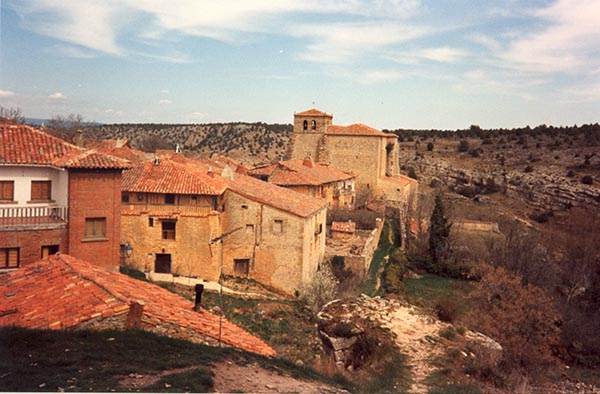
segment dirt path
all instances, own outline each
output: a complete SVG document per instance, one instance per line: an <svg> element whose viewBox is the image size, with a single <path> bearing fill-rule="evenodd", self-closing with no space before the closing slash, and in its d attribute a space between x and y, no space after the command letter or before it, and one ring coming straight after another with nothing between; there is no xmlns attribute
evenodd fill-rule
<svg viewBox="0 0 600 394"><path fill-rule="evenodd" d="M264 369L257 364L239 365L232 362L223 362L215 365L214 370L215 391L223 393L235 392L258 393L315 393L336 394L346 393L348 392L322 383L310 381L299 380L287 375L281 375L276 372Z"/></svg>
<svg viewBox="0 0 600 394"><path fill-rule="evenodd" d="M443 350L437 340L439 337L438 333L444 326L444 324L429 316L419 313L415 308L406 306L400 306L395 308L385 315L380 315L380 319L382 326L391 330L396 336L396 342L401 351L408 357L408 364L411 368L413 376L413 385L408 393L426 393L428 388L423 382L426 377L437 369L431 363L437 356L442 354Z"/></svg>

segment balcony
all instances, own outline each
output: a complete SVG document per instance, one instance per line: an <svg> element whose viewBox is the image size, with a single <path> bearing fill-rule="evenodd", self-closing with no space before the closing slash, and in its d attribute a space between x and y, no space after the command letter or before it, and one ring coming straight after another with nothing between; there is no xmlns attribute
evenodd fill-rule
<svg viewBox="0 0 600 394"><path fill-rule="evenodd" d="M182 205L160 204L147 204L123 203L121 209L121 213L125 215L134 215L147 214L151 216L186 216L205 217L217 212L210 206Z"/></svg>
<svg viewBox="0 0 600 394"><path fill-rule="evenodd" d="M0 231L31 230L56 229L65 228L68 220L68 208L65 206L43 206L39 207L4 207L0 208Z"/></svg>

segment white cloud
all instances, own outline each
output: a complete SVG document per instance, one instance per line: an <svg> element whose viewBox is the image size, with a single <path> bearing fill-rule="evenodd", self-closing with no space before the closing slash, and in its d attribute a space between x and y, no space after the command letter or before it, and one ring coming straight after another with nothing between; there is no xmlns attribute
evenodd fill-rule
<svg viewBox="0 0 600 394"><path fill-rule="evenodd" d="M88 50L77 48L78 47L59 45L57 45L47 50L48 52L58 54L67 57L85 59L89 59L96 58L97 54L92 52Z"/></svg>
<svg viewBox="0 0 600 394"><path fill-rule="evenodd" d="M160 101L159 99L159 104L164 105L169 105L173 103L172 100L166 99L161 99Z"/></svg>
<svg viewBox="0 0 600 394"><path fill-rule="evenodd" d="M443 63L453 63L457 62L461 60L467 56L467 52L461 49L448 47L441 47L439 48L429 48L418 51L418 56L430 60Z"/></svg>
<svg viewBox="0 0 600 394"><path fill-rule="evenodd" d="M302 59L314 62L325 63L342 63L389 46L409 41L428 33L426 29L399 23L384 23L373 21L375 22L351 23L342 23L323 25L296 25L289 30L291 34L300 37L309 37L312 41L307 47L307 51L299 55Z"/></svg>
<svg viewBox="0 0 600 394"><path fill-rule="evenodd" d="M66 99L66 97L63 93L59 92L57 92L48 96L48 99L57 100L62 100Z"/></svg>
<svg viewBox="0 0 600 394"><path fill-rule="evenodd" d="M15 93L13 91L3 90L0 89L0 98L11 97L15 95Z"/></svg>
<svg viewBox="0 0 600 394"><path fill-rule="evenodd" d="M516 38L500 56L511 67L527 71L540 72L551 72L586 73L592 70L597 70L600 66L599 50L600 46L600 24L597 19L600 14L600 3L596 0L559 0L551 6L534 12L534 16L546 21L545 25L549 25L545 29Z"/></svg>

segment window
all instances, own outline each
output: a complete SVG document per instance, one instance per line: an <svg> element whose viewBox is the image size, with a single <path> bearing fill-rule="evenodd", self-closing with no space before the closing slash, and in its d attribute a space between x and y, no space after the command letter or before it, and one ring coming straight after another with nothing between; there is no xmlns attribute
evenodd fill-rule
<svg viewBox="0 0 600 394"><path fill-rule="evenodd" d="M31 201L47 201L51 200L51 181L31 181Z"/></svg>
<svg viewBox="0 0 600 394"><path fill-rule="evenodd" d="M175 240L176 238L176 221L170 220L166 220L161 222L162 228L162 239L167 240Z"/></svg>
<svg viewBox="0 0 600 394"><path fill-rule="evenodd" d="M0 181L0 201L10 201L12 202L14 198L14 181Z"/></svg>
<svg viewBox="0 0 600 394"><path fill-rule="evenodd" d="M249 264L250 260L248 259L234 259L234 275L237 276L247 277L249 273Z"/></svg>
<svg viewBox="0 0 600 394"><path fill-rule="evenodd" d="M319 223L316 228L315 231L315 235L318 235L322 233L323 229L323 224L321 223Z"/></svg>
<svg viewBox="0 0 600 394"><path fill-rule="evenodd" d="M51 255L53 255L59 252L59 245L46 245L41 247L41 258L44 259Z"/></svg>
<svg viewBox="0 0 600 394"><path fill-rule="evenodd" d="M129 203L130 201L129 197L129 193L125 192L122 192L122 203Z"/></svg>
<svg viewBox="0 0 600 394"><path fill-rule="evenodd" d="M150 217L149 218L149 227L154 227L154 218Z"/></svg>
<svg viewBox="0 0 600 394"><path fill-rule="evenodd" d="M165 194L165 204L174 205L175 203L175 195L173 194Z"/></svg>
<svg viewBox="0 0 600 394"><path fill-rule="evenodd" d="M245 205L245 204L240 207L243 209L248 209L248 205Z"/></svg>
<svg viewBox="0 0 600 394"><path fill-rule="evenodd" d="M246 232L251 234L254 233L254 225L252 224L246 224Z"/></svg>
<svg viewBox="0 0 600 394"><path fill-rule="evenodd" d="M0 248L0 268L19 268L19 248Z"/></svg>
<svg viewBox="0 0 600 394"><path fill-rule="evenodd" d="M303 130L307 131L306 130L308 129L308 121L306 120L304 120L303 125Z"/></svg>
<svg viewBox="0 0 600 394"><path fill-rule="evenodd" d="M106 238L106 218L86 218L85 223L85 238Z"/></svg>
<svg viewBox="0 0 600 394"><path fill-rule="evenodd" d="M171 254L158 254L157 252L155 260L155 267L154 271L157 273L164 273L168 274L171 273Z"/></svg>
<svg viewBox="0 0 600 394"><path fill-rule="evenodd" d="M143 194L139 193L137 193L137 198L138 202L143 202L144 198Z"/></svg>
<svg viewBox="0 0 600 394"><path fill-rule="evenodd" d="M311 121L311 126L312 130L316 130L316 121L314 120Z"/></svg>
<svg viewBox="0 0 600 394"><path fill-rule="evenodd" d="M283 220L281 220L275 219L273 223L273 232L276 233L282 233L283 231Z"/></svg>

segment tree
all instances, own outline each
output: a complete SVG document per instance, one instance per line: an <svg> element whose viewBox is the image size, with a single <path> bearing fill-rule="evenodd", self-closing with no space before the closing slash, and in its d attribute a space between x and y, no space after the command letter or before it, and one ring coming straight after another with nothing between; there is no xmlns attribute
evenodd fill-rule
<svg viewBox="0 0 600 394"><path fill-rule="evenodd" d="M450 234L451 224L446 216L445 209L441 196L439 193L435 198L433 211L430 218L429 237L429 253L434 267L438 267L443 262L443 256L447 253L448 242Z"/></svg>
<svg viewBox="0 0 600 394"><path fill-rule="evenodd" d="M52 117L48 124L48 131L53 135L60 138L70 142L73 142L77 131L85 124L83 117L79 114L73 114L73 113L65 117L61 115L56 115Z"/></svg>
<svg viewBox="0 0 600 394"><path fill-rule="evenodd" d="M458 152L465 152L469 151L469 145L468 141L463 139L464 140L460 140L458 147Z"/></svg>
<svg viewBox="0 0 600 394"><path fill-rule="evenodd" d="M429 151L433 151L434 147L434 146L433 142L428 142L427 146L427 150Z"/></svg>
<svg viewBox="0 0 600 394"><path fill-rule="evenodd" d="M17 123L21 124L25 122L25 118L23 116L20 108L9 108L1 106L0 107L0 118L5 118L15 123Z"/></svg>

